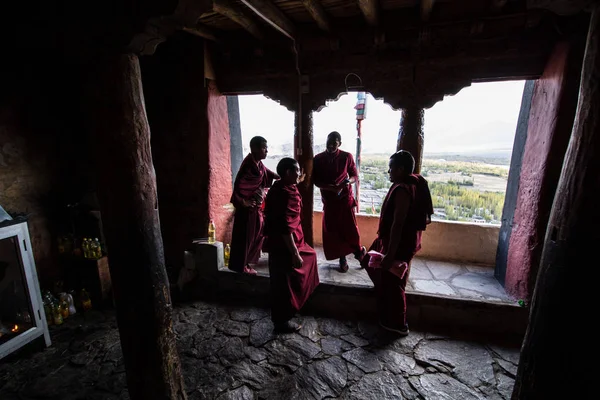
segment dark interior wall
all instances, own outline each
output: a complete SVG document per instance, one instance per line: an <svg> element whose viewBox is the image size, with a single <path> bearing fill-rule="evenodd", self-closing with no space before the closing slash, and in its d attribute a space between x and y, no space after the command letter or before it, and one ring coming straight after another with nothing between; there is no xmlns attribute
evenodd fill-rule
<svg viewBox="0 0 600 400"><path fill-rule="evenodd" d="M158 47L154 55L141 58L142 80L147 113L151 132L151 144L157 182L161 228L167 269L172 277L183 263L183 252L190 247L192 239L206 236L208 217L209 149L208 145L209 121L207 109L208 103L208 95L204 77L204 44L202 39L186 34L172 36Z"/></svg>
<svg viewBox="0 0 600 400"><path fill-rule="evenodd" d="M64 60L51 53L38 52L34 54L17 54L13 57L7 57L0 76L0 183L0 203L8 212L29 215L28 223L38 274L43 284L60 277L60 269L56 259L55 237L68 229L66 205L76 202L85 191L94 184L89 175L91 167L85 154L87 148L86 135L82 132L78 97L79 93L78 68L69 66Z"/></svg>

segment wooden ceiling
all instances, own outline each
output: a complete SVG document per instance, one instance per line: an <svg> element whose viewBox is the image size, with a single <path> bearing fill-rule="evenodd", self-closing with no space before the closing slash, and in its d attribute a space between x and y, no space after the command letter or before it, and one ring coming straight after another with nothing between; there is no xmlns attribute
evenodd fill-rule
<svg viewBox="0 0 600 400"><path fill-rule="evenodd" d="M311 107L315 109L344 89L343 81L348 72L360 75L367 89L386 98L395 109L410 103L430 107L446 95L454 93L475 81L536 78L540 76L555 43L576 34L585 41L587 18L581 11L589 0L181 0L178 10L185 31L207 39L219 88L225 93L266 93L293 109L301 75L308 80L313 101Z"/></svg>
<svg viewBox="0 0 600 400"><path fill-rule="evenodd" d="M288 36L297 37L298 31L307 31L318 28L325 32L335 34L335 26L343 26L350 21L355 22L359 16L363 21L354 25L357 30L368 26L377 27L388 17L414 23L435 23L521 13L527 10L527 0L214 0L211 8L201 14L197 20L196 28L202 37L204 32L211 32L209 39L219 38L229 32L244 29L250 34L260 39L270 36L278 30Z"/></svg>

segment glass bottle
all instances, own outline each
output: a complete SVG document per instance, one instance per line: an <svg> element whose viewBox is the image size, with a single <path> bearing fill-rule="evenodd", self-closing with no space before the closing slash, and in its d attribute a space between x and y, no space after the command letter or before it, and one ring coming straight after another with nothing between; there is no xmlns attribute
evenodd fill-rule
<svg viewBox="0 0 600 400"><path fill-rule="evenodd" d="M227 268L229 266L230 252L230 245L228 244L227 243L224 249L224 263Z"/></svg>
<svg viewBox="0 0 600 400"><path fill-rule="evenodd" d="M208 228L208 242L211 243L215 243L216 239L216 228L213 220L211 218Z"/></svg>

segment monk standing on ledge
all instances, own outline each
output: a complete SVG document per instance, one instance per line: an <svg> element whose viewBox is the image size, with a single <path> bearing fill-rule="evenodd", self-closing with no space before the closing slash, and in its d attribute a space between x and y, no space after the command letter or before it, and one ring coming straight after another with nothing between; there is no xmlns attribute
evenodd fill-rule
<svg viewBox="0 0 600 400"><path fill-rule="evenodd" d="M302 200L296 185L303 180L297 161L291 158L284 158L278 163L277 172L281 179L275 183L266 196L265 207L265 218L266 248L269 254L269 265L271 300L271 316L276 332L281 333L287 333L299 331L301 326L291 321L297 311L301 309L319 283L316 252L305 242L301 222Z"/></svg>
<svg viewBox="0 0 600 400"><path fill-rule="evenodd" d="M243 161L235 180L231 201L236 209L232 233L232 239L229 268L235 271L251 274L258 273L249 265L258 263L264 238L263 233L263 214L261 206L265 196L265 189L270 187L274 179L279 179L278 175L266 168L262 162L267 157L268 151L267 140L257 135L250 140L250 153Z"/></svg>
<svg viewBox="0 0 600 400"><path fill-rule="evenodd" d="M388 174L392 184L385 198L382 206L377 237L369 249L385 255L377 268L369 266L370 255L365 256L361 263L366 270L374 284L377 298L377 304L380 324L384 329L403 335L408 335L409 331L406 321L406 307L405 288L408 277L408 271L406 270L402 278L389 271L393 265L403 265L407 269L413 257L421 247L421 234L431 220L430 218L433 213L432 201L426 179L414 173L414 158L409 152L400 150L390 157Z"/></svg>
<svg viewBox="0 0 600 400"><path fill-rule="evenodd" d="M365 249L360 243L360 236L356 220L355 211L356 204L351 185L357 181L358 177L356 165L351 154L339 149L341 142L341 135L334 131L328 135L326 144L327 150L314 156L313 171L314 184L320 189L323 203L323 214L322 233L324 254L327 260L339 259L339 267L341 272L347 272L349 267L345 256L352 253L359 261L365 256Z"/></svg>

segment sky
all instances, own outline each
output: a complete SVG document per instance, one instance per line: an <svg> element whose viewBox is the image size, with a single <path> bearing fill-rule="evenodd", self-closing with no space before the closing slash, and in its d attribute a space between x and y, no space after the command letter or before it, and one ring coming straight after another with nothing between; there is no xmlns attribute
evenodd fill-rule
<svg viewBox="0 0 600 400"><path fill-rule="evenodd" d="M447 96L431 108L426 110L424 126L425 134L424 153L470 153L494 150L508 150L512 148L524 85L525 81L507 81L509 82L478 83L464 89L454 96ZM244 95L239 97L241 128L245 151L251 138L257 135L265 137L269 144L270 154L291 154L294 129L294 114L276 102L261 95ZM395 111L381 100L377 100L367 94L366 117L362 124L362 150L364 154L374 153L385 154L395 151L401 112ZM315 144L324 144L328 133L335 130L342 135L342 150L356 152L356 116L354 108L356 101L356 93L344 94L336 101L330 102L321 111L313 113L313 135Z"/></svg>

